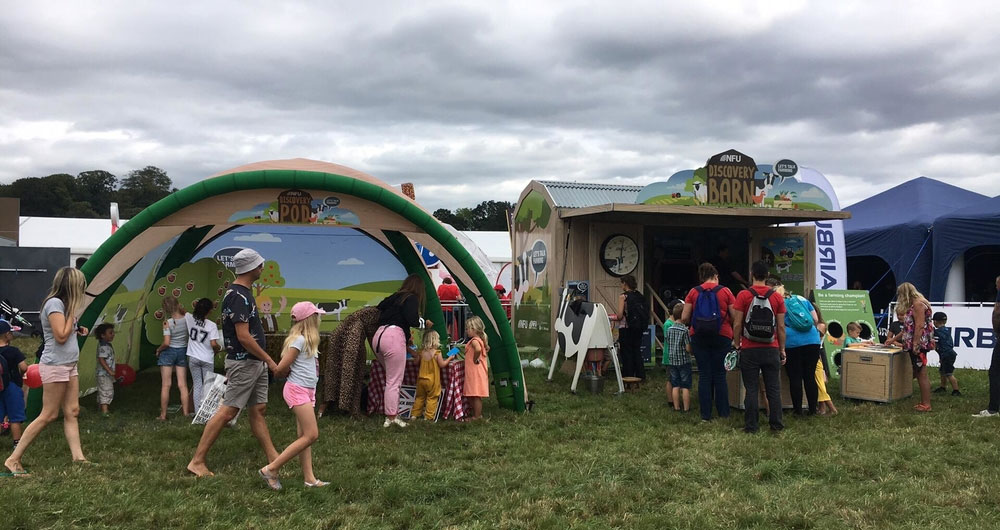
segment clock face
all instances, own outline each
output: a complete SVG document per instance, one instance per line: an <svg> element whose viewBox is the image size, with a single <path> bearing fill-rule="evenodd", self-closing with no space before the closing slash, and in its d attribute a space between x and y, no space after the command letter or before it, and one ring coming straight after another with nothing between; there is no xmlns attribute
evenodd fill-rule
<svg viewBox="0 0 1000 530"><path fill-rule="evenodd" d="M602 245L600 251L600 258L603 268L610 274L616 276L623 276L632 272L636 269L639 259L639 252L637 244L630 236L620 234L610 236Z"/></svg>

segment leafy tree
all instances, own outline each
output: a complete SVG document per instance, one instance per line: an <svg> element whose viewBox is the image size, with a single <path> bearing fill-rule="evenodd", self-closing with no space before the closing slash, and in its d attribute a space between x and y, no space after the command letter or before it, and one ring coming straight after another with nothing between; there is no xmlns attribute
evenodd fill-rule
<svg viewBox="0 0 1000 530"><path fill-rule="evenodd" d="M459 230L463 230L466 228L459 226L465 222L460 219L448 209L442 208L433 212L433 216L439 221L450 225Z"/></svg>
<svg viewBox="0 0 1000 530"><path fill-rule="evenodd" d="M116 201L116 192L118 185L118 178L113 174L103 170L93 170L79 173L75 180L77 192L80 199L87 202L92 210L102 217L108 214L111 201Z"/></svg>
<svg viewBox="0 0 1000 530"><path fill-rule="evenodd" d="M255 296L259 296L265 289L272 287L285 287L285 279L281 276L279 264L275 261L271 260L264 261L261 277L253 284L255 291Z"/></svg>
<svg viewBox="0 0 1000 530"><path fill-rule="evenodd" d="M506 231L508 227L508 217L513 209L513 203L501 201L485 201L473 208L459 208L453 213L447 209L439 209L434 212L434 217L440 221L449 224L458 230L491 231Z"/></svg>
<svg viewBox="0 0 1000 530"><path fill-rule="evenodd" d="M491 200L482 202L472 210L474 222L474 230L487 231L507 231L509 227L509 216L514 207L512 203L504 201L495 201Z"/></svg>
<svg viewBox="0 0 1000 530"><path fill-rule="evenodd" d="M145 208L168 195L174 190L171 180L164 170L153 166L147 166L143 169L130 171L122 181L118 194L122 218L132 218Z"/></svg>
<svg viewBox="0 0 1000 530"><path fill-rule="evenodd" d="M74 176L66 174L55 174L45 177L32 177L19 179L10 184L0 187L0 196L20 198L20 212L24 216L76 217L97 217L96 213L85 200L80 200Z"/></svg>

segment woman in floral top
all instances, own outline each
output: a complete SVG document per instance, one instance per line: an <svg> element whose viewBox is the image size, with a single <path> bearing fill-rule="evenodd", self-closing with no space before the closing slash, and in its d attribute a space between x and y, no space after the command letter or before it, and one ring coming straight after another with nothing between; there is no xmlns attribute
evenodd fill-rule
<svg viewBox="0 0 1000 530"><path fill-rule="evenodd" d="M903 325L902 333L897 337L904 351L909 353L913 369L913 377L918 380L921 400L914 408L919 412L927 412L931 410L930 399L930 384L927 372L927 352L934 349L933 338L934 329L931 320L932 313L929 302L911 283L907 282L898 285L896 312Z"/></svg>

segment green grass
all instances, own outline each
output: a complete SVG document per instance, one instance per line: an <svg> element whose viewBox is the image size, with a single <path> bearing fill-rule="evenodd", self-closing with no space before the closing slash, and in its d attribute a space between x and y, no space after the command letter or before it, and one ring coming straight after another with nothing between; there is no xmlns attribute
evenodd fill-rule
<svg viewBox="0 0 1000 530"><path fill-rule="evenodd" d="M855 528L1000 528L1000 470L996 464L998 420L975 420L968 415L982 408L986 398L986 372L957 371L966 397L934 396L934 413L913 413L914 398L890 405L854 404L837 399L841 414L835 417L787 418L784 434L741 434L741 410L728 419L701 424L696 411L685 415L664 408L662 371L655 370L640 393L612 397L608 384L603 395L570 395L566 375L547 384L542 370L527 369L527 385L537 405L532 413L516 414L486 403L487 423L417 423L404 430L382 428L380 419L321 418L321 436L313 451L317 476L334 484L323 491L303 488L296 461L283 469L284 492L270 492L254 474L264 461L244 418L235 430L225 430L208 458L215 478L196 479L183 472L202 431L177 417L164 424L156 422L158 375L144 371L135 385L118 390L111 419L99 418L93 395L82 400L81 434L86 455L101 465L94 467L73 466L59 425L49 426L23 460L35 476L25 479L0 479L5 505L4 528L545 528ZM282 447L294 438L294 420L273 386L268 422L275 442Z"/></svg>

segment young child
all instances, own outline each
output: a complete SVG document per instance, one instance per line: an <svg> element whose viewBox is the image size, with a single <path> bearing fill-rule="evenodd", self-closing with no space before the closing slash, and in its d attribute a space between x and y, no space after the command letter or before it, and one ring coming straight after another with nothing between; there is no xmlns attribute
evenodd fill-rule
<svg viewBox="0 0 1000 530"><path fill-rule="evenodd" d="M182 405L182 413L186 416L192 414L190 404L187 382L187 348L189 337L185 312L176 297L167 295L163 298L162 305L164 312L168 317L163 322L163 343L156 349L157 363L161 374L160 413L158 420L167 421L167 411L173 375L175 372Z"/></svg>
<svg viewBox="0 0 1000 530"><path fill-rule="evenodd" d="M873 341L860 339L860 334L862 330L861 325L857 322L850 322L847 326L847 331L848 337L845 338L844 345L844 349L855 344L866 345L871 345Z"/></svg>
<svg viewBox="0 0 1000 530"><path fill-rule="evenodd" d="M466 322L466 334L471 338L466 345L464 365L465 373L464 395L469 401L474 411L471 420L478 420L482 418L482 399L489 396L489 385L487 359L487 354L489 350L488 341L485 331L485 326L481 318L477 316L471 316Z"/></svg>
<svg viewBox="0 0 1000 530"><path fill-rule="evenodd" d="M115 355L112 344L115 335L114 324L104 323L97 326L94 332L98 340L96 373L97 387L97 401L102 415L106 417L109 415L109 406L114 396L114 386L116 364Z"/></svg>
<svg viewBox="0 0 1000 530"><path fill-rule="evenodd" d="M22 424L25 420L25 402L22 387L23 375L28 370L24 354L17 348L10 344L13 339L13 331L20 331L19 327L11 325L8 321L0 319L0 364L4 369L2 376L3 389L0 393L0 420L7 416L11 435L13 439L13 447L17 448L22 432Z"/></svg>
<svg viewBox="0 0 1000 530"><path fill-rule="evenodd" d="M419 367L416 395L411 414L411 418L418 419L422 417L427 420L434 420L441 391L440 369L446 367L450 361L443 358L439 350L440 346L440 336L435 330L424 331L422 347L418 353Z"/></svg>
<svg viewBox="0 0 1000 530"><path fill-rule="evenodd" d="M818 397L817 414L822 415L836 415L839 413L826 389L827 376L823 362L817 362L815 376L818 389ZM855 322L850 322L847 327L848 336L844 341L844 349L853 344L865 342L859 336L862 329L860 325ZM839 367L839 358L835 357L834 363ZM827 355L822 350L820 355Z"/></svg>
<svg viewBox="0 0 1000 530"><path fill-rule="evenodd" d="M296 417L298 437L274 460L259 470L259 474L271 489L278 490L282 488L278 478L279 468L298 455L306 487L322 487L330 484L316 478L312 470L311 445L318 440L319 433L316 418L314 414L316 385L318 380L318 357L320 315L326 313L311 302L303 301L295 304L291 311L293 324L284 343L281 360L274 375L278 377L288 376L283 391L283 398Z"/></svg>
<svg viewBox="0 0 1000 530"><path fill-rule="evenodd" d="M961 392L959 391L958 382L954 375L954 365L957 358L957 354L954 349L954 344L950 327L947 326L947 315L943 312L936 312L932 317L933 323L935 327L934 336L936 344L936 350L939 356L940 387L933 391L936 393L942 393L947 391L946 387L949 382L952 389L951 395L955 396L961 396Z"/></svg>
<svg viewBox="0 0 1000 530"><path fill-rule="evenodd" d="M672 391L673 387L669 375L670 371L669 354L669 344L667 338L669 330L679 317L673 317L674 309L679 305L683 306L682 300L674 299L667 303L667 310L666 319L662 327L663 336L664 338L662 364L667 370L667 380L665 384L665 391L668 401L672 399ZM670 295L669 289L664 295Z"/></svg>
<svg viewBox="0 0 1000 530"><path fill-rule="evenodd" d="M680 411L683 402L683 412L688 412L690 408L690 392L692 380L691 352L690 337L687 326L680 321L683 310L683 304L677 304L674 308L673 318L674 324L670 328L666 336L666 342L669 346L669 383L672 387L672 395L673 407L675 411Z"/></svg>

